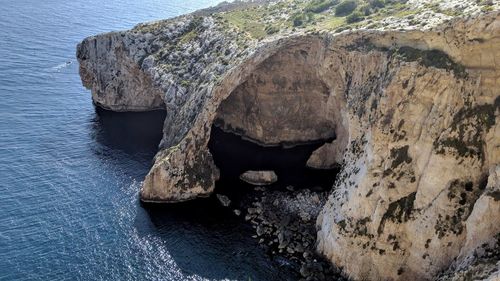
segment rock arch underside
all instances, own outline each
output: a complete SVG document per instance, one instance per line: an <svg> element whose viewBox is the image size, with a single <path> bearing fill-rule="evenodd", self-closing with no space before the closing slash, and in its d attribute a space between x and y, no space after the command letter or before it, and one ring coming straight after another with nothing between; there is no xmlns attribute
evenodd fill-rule
<svg viewBox="0 0 500 281"><path fill-rule="evenodd" d="M500 19L498 12L478 17L455 21L429 31L360 31L337 34L307 35L301 34L259 42L248 51L222 66L207 62L194 83L181 86L177 75L164 76L165 63L148 48L151 39L137 40L138 32L111 33L89 38L79 45L78 55L84 84L93 91L94 103L112 110L127 111L127 102L134 100L130 108L154 109L159 107L158 98L162 99L167 111L163 140L153 166L142 187L141 199L146 202L179 202L210 195L220 174L207 147L212 124L262 145L292 145L336 138L314 151L307 164L312 167L325 169L339 164L341 169L328 201L317 220L318 236L317 250L354 280L429 280L451 266L458 269L473 262L471 257L490 251L487 247L498 247L500 236ZM221 75L209 75L218 71Z"/></svg>

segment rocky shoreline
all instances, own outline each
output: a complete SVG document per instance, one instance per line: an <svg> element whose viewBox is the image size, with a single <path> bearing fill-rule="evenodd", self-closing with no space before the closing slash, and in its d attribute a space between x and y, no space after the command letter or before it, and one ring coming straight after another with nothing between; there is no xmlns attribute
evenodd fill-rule
<svg viewBox="0 0 500 281"><path fill-rule="evenodd" d="M316 218L327 199L327 192L312 192L307 189L296 191L271 191L263 190L257 200L252 203L252 207L248 208L245 218L252 224L256 232L256 238L271 254L283 256L300 266L299 272L303 280L333 280L331 279L341 280L340 271L336 269L325 259L317 254L315 250L317 233L316 226Z"/></svg>
<svg viewBox="0 0 500 281"><path fill-rule="evenodd" d="M318 255L315 249L317 235L316 218L327 200L329 189L317 186L312 189L306 188L296 188L290 185L284 188L273 186L258 186L248 189L241 198L234 199L229 195L216 193L217 198L222 206L227 207L233 214L252 226L256 234L252 236L258 243L271 257L285 260L303 281L342 280L348 280L345 276L322 256Z"/></svg>

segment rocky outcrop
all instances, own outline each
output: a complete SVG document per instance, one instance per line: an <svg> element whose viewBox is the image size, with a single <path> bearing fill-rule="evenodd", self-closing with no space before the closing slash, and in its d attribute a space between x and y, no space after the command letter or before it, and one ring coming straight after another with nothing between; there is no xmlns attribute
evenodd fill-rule
<svg viewBox="0 0 500 281"><path fill-rule="evenodd" d="M364 103L358 96L353 102L351 108L361 113L352 112L349 116L350 143L344 156L342 171L336 184L335 189L318 220L318 249L336 264L342 265L347 273L355 279L385 280L430 279L454 260L468 254L500 231L498 218L493 218L500 205L491 195L498 192L500 183L493 174L497 173L500 155L499 144L499 120L500 94L498 90L499 66L491 56L499 57L500 24L498 13L475 21L471 20L452 23L432 32L402 33L400 39L396 36L380 36L371 42L377 47L398 44L422 48L400 47L397 55L402 61L396 65L387 61L387 70L378 73L392 72L389 79L384 78L384 88L379 99L369 90ZM491 219L496 226L488 224Z"/></svg>
<svg viewBox="0 0 500 281"><path fill-rule="evenodd" d="M80 75L84 86L92 90L92 99L95 104L106 109L116 111L144 111L166 109L163 99L164 95L160 88L154 85L152 77L143 71L140 64L145 55L144 49L150 49L155 47L135 34L127 32L114 32L101 36L88 38L78 45L77 54L80 64Z"/></svg>
<svg viewBox="0 0 500 281"><path fill-rule="evenodd" d="M95 104L113 110L150 110L162 107L167 109L163 139L154 164L141 189L141 200L148 202L178 202L211 195L219 173L207 146L213 124L263 145L291 145L319 140L330 141L312 154L307 165L315 168L342 167L334 189L318 218L318 251L355 280L429 280L455 262L464 259L500 232L500 179L500 91L500 13L494 12L465 19L457 19L430 30L392 31L361 30L341 33L279 33L263 40L253 40L228 28L224 19L217 16L194 17L189 15L173 20L137 26L133 31L106 34L86 39L77 47L83 84L91 89Z"/></svg>
<svg viewBox="0 0 500 281"><path fill-rule="evenodd" d="M337 167L341 165L343 159L344 151L347 145L345 142L348 140L346 136L348 132L342 132L340 136L344 136L339 140L335 140L329 143L325 144L313 152L308 160L306 164L308 168L319 169L331 169Z"/></svg>

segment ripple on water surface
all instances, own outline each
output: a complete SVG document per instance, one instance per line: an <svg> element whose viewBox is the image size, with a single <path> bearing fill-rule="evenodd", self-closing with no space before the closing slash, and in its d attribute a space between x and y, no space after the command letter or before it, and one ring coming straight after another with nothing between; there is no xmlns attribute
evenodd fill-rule
<svg viewBox="0 0 500 281"><path fill-rule="evenodd" d="M0 280L249 280L280 280L293 279L286 268L282 268L271 261L249 236L250 230L223 210L216 208L211 200L162 208L145 208L137 201L140 183L149 168L161 135L163 113L135 114L112 114L95 111L90 101L90 94L82 87L78 74L78 64L74 58L76 44L83 38L97 33L129 28L140 22L165 18L213 4L219 1L182 0L110 1L19 0L15 1L3 1L0 13L0 202Z"/></svg>

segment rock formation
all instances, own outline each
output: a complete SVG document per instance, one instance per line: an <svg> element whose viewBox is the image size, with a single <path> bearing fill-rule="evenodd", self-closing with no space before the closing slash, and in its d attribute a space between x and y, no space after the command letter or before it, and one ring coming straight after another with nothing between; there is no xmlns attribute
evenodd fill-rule
<svg viewBox="0 0 500 281"><path fill-rule="evenodd" d="M276 182L278 178L274 171L248 171L239 176L241 180L250 184L259 186L260 185L269 185Z"/></svg>
<svg viewBox="0 0 500 281"><path fill-rule="evenodd" d="M217 199L218 199L222 206L227 207L231 204L231 200L225 195L220 194L216 194Z"/></svg>
<svg viewBox="0 0 500 281"><path fill-rule="evenodd" d="M104 108L117 111L145 111L163 108L167 111L162 142L153 166L143 183L141 199L146 202L176 202L209 196L219 175L207 146L213 124L263 145L293 145L320 140L329 142L312 154L307 166L316 168L341 167L334 189L317 220L318 234L317 250L354 280L430 280L453 264L458 264L498 237L500 229L500 12L476 13L472 16L454 19L433 27L418 28L374 30L360 24L348 32L305 30L279 32L258 40L231 26L229 12L199 16L189 15L170 20L139 25L130 31L108 33L85 39L78 47L77 53L83 85L92 90L93 103Z"/></svg>

